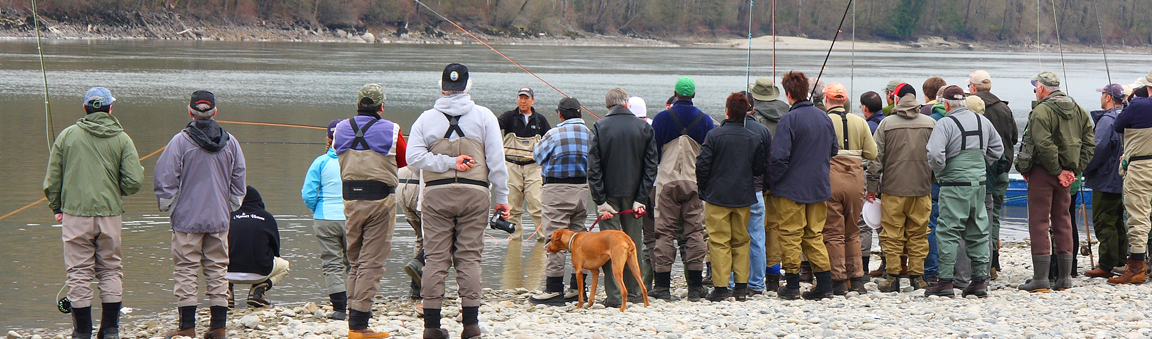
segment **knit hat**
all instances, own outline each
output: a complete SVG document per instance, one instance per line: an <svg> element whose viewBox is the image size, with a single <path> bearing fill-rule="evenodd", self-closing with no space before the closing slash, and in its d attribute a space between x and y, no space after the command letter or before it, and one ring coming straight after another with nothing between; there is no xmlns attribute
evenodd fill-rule
<svg viewBox="0 0 1152 339"><path fill-rule="evenodd" d="M981 114L985 113L986 106L984 102L980 97L976 96L969 96L965 98L966 102L966 107L970 110L976 113Z"/></svg>
<svg viewBox="0 0 1152 339"><path fill-rule="evenodd" d="M685 97L694 96L695 92L695 83L693 79L686 77L680 77L677 81L675 85L675 93L680 96Z"/></svg>

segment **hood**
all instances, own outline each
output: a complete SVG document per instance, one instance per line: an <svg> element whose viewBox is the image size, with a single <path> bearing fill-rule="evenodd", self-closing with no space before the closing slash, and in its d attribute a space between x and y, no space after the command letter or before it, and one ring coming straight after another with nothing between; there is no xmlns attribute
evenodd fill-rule
<svg viewBox="0 0 1152 339"><path fill-rule="evenodd" d="M264 210L265 206L261 196L255 188L251 186L246 186L246 194L244 197L241 207L242 209L259 210Z"/></svg>
<svg viewBox="0 0 1152 339"><path fill-rule="evenodd" d="M326 153L329 157L333 159L337 159L338 157L334 149L334 147L329 147L327 153Z"/></svg>
<svg viewBox="0 0 1152 339"><path fill-rule="evenodd" d="M77 121L76 125L90 134L97 137L104 138L112 137L122 133L123 129L117 119L108 113L98 112L87 115Z"/></svg>
<svg viewBox="0 0 1152 339"><path fill-rule="evenodd" d="M892 109L889 115L896 115L908 119L912 119L919 115L920 115L920 106L917 102L914 94L906 94L898 101Z"/></svg>
<svg viewBox="0 0 1152 339"><path fill-rule="evenodd" d="M214 119L207 120L195 120L189 123L183 131L201 148L209 152L215 153L223 149L227 144L229 140L229 136L227 132L222 129Z"/></svg>
<svg viewBox="0 0 1152 339"><path fill-rule="evenodd" d="M471 99L470 94L464 93L459 93L437 99L434 106L434 109L452 116L461 116L471 111L476 104Z"/></svg>
<svg viewBox="0 0 1152 339"><path fill-rule="evenodd" d="M1122 107L1118 106L1111 109L1105 110L1101 110L1091 111L1090 114L1094 124L1099 122L1100 119L1106 115L1110 115L1114 118L1116 118L1122 109Z"/></svg>
<svg viewBox="0 0 1152 339"><path fill-rule="evenodd" d="M769 101L756 101L754 104L754 114L761 116L769 121L778 122L786 111L776 109L776 100Z"/></svg>
<svg viewBox="0 0 1152 339"><path fill-rule="evenodd" d="M1053 102L1058 109L1054 110L1061 118L1066 120L1072 118L1072 112L1075 111L1077 104L1069 97L1061 91L1055 91L1040 101L1040 103L1049 102Z"/></svg>
<svg viewBox="0 0 1152 339"><path fill-rule="evenodd" d="M1008 102L1002 100L995 95L990 92L985 91L983 92L978 92L972 95L979 97L984 101L986 106L990 106L998 102L1002 102L1006 105L1008 105Z"/></svg>

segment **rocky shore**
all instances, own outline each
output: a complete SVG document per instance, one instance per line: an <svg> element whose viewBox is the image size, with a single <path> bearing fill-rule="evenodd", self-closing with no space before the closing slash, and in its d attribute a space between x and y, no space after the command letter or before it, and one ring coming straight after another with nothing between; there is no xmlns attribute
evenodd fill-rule
<svg viewBox="0 0 1152 339"><path fill-rule="evenodd" d="M1004 271L990 285L990 295L987 299L923 297L922 290L900 293L878 293L875 282L868 283L869 294L861 295L855 293L825 301L780 301L773 293L752 297L746 302L666 302L653 300L650 307L630 303L626 312L597 305L589 309L575 309L573 302L564 307L532 306L526 300L532 292L524 289L500 291L486 289L480 315L481 325L488 338L807 338L816 337L849 338L1146 338L1152 336L1152 296L1147 285L1112 286L1101 279L1075 278L1075 288L1066 291L1034 294L1016 290L1015 286L1031 276L1030 252L1027 243L1007 243L1000 254ZM304 305L278 305L272 308L237 308L230 314L229 327L230 338L303 339L344 338L347 322L326 319L331 306L309 303ZM379 297L371 324L374 329L387 331L397 338L420 338L423 325L413 302L401 297ZM134 314L122 320L122 338L157 338L170 328L175 321L174 311L153 315ZM8 332L8 339L67 338L67 329L40 329L26 332ZM459 308L455 301L446 301L443 324L455 337L460 331ZM674 289L683 299L687 292L681 277ZM206 324L207 313L205 308L199 318ZM448 300L455 300L454 292L449 292ZM597 299L603 300L602 288Z"/></svg>

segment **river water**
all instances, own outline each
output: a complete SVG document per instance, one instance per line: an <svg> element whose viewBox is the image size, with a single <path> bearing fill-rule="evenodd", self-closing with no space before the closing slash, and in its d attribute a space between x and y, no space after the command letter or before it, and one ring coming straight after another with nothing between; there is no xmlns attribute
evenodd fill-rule
<svg viewBox="0 0 1152 339"><path fill-rule="evenodd" d="M190 92L203 88L216 93L220 120L323 126L330 120L354 115L355 92L365 83L381 83L388 97L385 117L407 127L438 97L437 81L445 64L461 61L472 70L474 100L498 113L514 108L517 89L526 85L536 89L538 110L550 113L562 96L481 45L378 45L327 43L252 43L125 41L49 41L44 47L56 134L84 114L78 105L87 87L107 86L117 99L114 111L144 157L158 150L189 121L185 109ZM677 76L691 76L697 81L697 106L718 118L726 95L746 88L746 51L723 49L530 46L502 46L502 51L602 116L606 112L601 101L608 88L619 87L648 100L650 117L671 93ZM292 262L292 273L270 295L275 302L290 303L325 300L310 215L298 196L303 177L310 162L325 150L320 130L293 127L223 124L240 141L247 157L249 184L260 189L270 212L280 221L284 257ZM854 98L866 90L880 91L891 78L899 78L918 86L929 76L940 76L952 84L962 84L974 69L988 70L994 78L993 92L1009 102L1022 129L1033 97L1028 79L1043 68L1061 72L1057 54L1017 54L1011 52L855 52L855 68L848 52L833 53L823 79L845 83ZM64 280L59 227L43 202L0 220L0 285L0 322L0 328L66 327L70 318L55 311L55 297ZM41 184L47 159L41 71L35 43L0 41L0 106L5 121L0 127L4 147L0 148L0 216L43 198ZM144 313L173 308L169 225L166 215L158 212L151 190L151 170L156 158L144 159L146 183L140 193L127 198L124 227L125 305ZM508 244L501 233L490 233L484 254L484 286L494 288L537 287L543 276L543 249L534 242ZM1099 95L1092 91L1108 82L1103 61L1097 54L1065 54L1068 78L1064 87L1088 109L1097 108ZM381 294L403 296L409 284L401 269L412 253L413 231L400 217ZM777 54L778 74L797 69L814 76L824 56L824 51L783 51ZM1110 55L1113 82L1128 84L1148 71L1146 55ZM1010 209L1004 238L1026 238L1025 210ZM753 51L752 77L771 76L771 51ZM244 287L236 287L242 300Z"/></svg>

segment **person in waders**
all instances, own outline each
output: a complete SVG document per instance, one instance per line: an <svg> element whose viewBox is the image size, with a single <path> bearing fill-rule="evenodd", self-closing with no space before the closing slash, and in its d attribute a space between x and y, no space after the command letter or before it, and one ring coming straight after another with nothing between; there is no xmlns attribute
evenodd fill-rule
<svg viewBox="0 0 1152 339"><path fill-rule="evenodd" d="M1073 268L1074 252L1072 222L1069 210L1071 203L1070 187L1092 158L1095 146L1093 129L1090 117L1078 104L1060 90L1060 80L1054 72L1044 71L1032 77L1036 99L1022 138L1021 150L1014 161L1016 167L1028 184L1028 214L1034 277L1019 285L1018 289L1033 292L1047 292L1051 289L1062 290L1072 287L1071 273ZM1057 255L1058 274L1054 285L1048 280L1053 246Z"/></svg>
<svg viewBox="0 0 1152 339"><path fill-rule="evenodd" d="M75 124L63 130L53 143L43 184L43 188L56 222L62 223L63 258L67 272L68 298L72 306L73 329L72 338L87 339L92 337L92 302L94 293L90 283L97 280L102 304L102 315L97 339L119 339L119 320L123 292L122 283L121 236L122 232L123 196L135 194L140 189L143 172L134 142L111 113L114 99L106 88L97 87L88 90L82 102L86 115Z"/></svg>
<svg viewBox="0 0 1152 339"><path fill-rule="evenodd" d="M1114 129L1114 124L1124 107L1126 97L1121 86L1116 83L1097 90L1101 94L1100 101L1102 110L1090 112L1094 121L1094 135L1096 146L1093 158L1084 170L1085 186L1092 189L1092 225L1099 242L1098 249L1099 260L1097 266L1083 273L1088 277L1103 278L1113 277L1113 269L1125 265L1129 247L1126 227L1124 223L1123 186L1123 178L1119 174L1120 160L1124 145L1124 135Z"/></svg>
<svg viewBox="0 0 1152 339"><path fill-rule="evenodd" d="M516 230L510 235L510 239L522 240L524 231L522 213L526 208L534 227L539 229L542 225L541 206L541 189L542 185L541 166L533 157L533 153L545 133L551 129L548 119L542 114L536 113L534 106L534 92L531 88L523 87L517 93L517 107L500 115L498 120L503 137L506 164L508 172L509 202L512 207L509 220L516 225ZM546 241L545 237L538 237L538 241Z"/></svg>
<svg viewBox="0 0 1152 339"><path fill-rule="evenodd" d="M993 249L990 272L990 279L996 280L1000 269L999 258L999 235L1001 215L1009 184L1009 171L1015 158L1015 147L1019 139L1019 132L1016 121L1007 101L1003 101L991 92L992 80L988 71L978 70L971 74L967 82L969 92L972 96L982 100L985 108L984 116L990 120L1000 136L1005 149L1004 158L993 168L1001 170L996 173L989 173L996 178L990 185L993 196L990 235Z"/></svg>
<svg viewBox="0 0 1152 339"><path fill-rule="evenodd" d="M1109 278L1109 283L1118 284L1142 283L1146 280L1145 273L1145 261L1147 253L1146 240L1151 226L1149 215L1152 210L1152 160L1152 132L1152 99L1146 98L1133 99L1131 104L1119 115L1113 127L1115 132L1124 134L1124 151L1121 163L1121 174L1124 178L1123 187L1123 197L1125 208L1129 215L1127 221L1130 250L1127 265L1127 269L1122 276Z"/></svg>
<svg viewBox="0 0 1152 339"><path fill-rule="evenodd" d="M412 300L421 300L421 279L425 261L421 215L419 208L419 198L421 187L419 173L408 167L397 170L398 182L396 193L400 207L404 214L405 219L413 229L416 238L413 249L414 257L408 261L404 268L405 273L411 278L409 296Z"/></svg>
<svg viewBox="0 0 1152 339"><path fill-rule="evenodd" d="M390 334L372 331L369 327L374 299L385 271L384 264L391 250L391 242L395 225L396 201L395 190L398 183L397 170L406 166L405 155L406 145L399 125L381 117L386 97L381 86L377 84L367 84L357 92L357 115L341 122L337 125L334 136L334 148L340 164L346 220L347 253L350 264L348 280L349 339L372 338L385 338Z"/></svg>
<svg viewBox="0 0 1152 339"><path fill-rule="evenodd" d="M764 291L776 291L780 288L782 253L779 237L779 226L780 222L772 196L769 176L765 175L760 182L763 190L762 197L764 201L764 250L765 262ZM774 83L774 78L763 77L756 79L755 84L750 87L749 91L753 98L753 111L749 114L751 118L766 128L768 132L767 141L768 157L771 153L771 140L780 119L790 108L789 104L779 99L781 90ZM754 288L751 293L756 293ZM757 247L754 242L753 248ZM755 268L752 273L756 273ZM749 288L757 287L753 285Z"/></svg>
<svg viewBox="0 0 1152 339"><path fill-rule="evenodd" d="M824 88L825 97L824 101L836 132L839 149L838 154L831 158L830 173L830 180L832 195L828 202L828 216L823 233L825 245L828 251L832 275L833 295L845 295L850 289L862 294L866 293L863 278L866 268L862 266L859 220L863 206L865 191L863 160L876 160L877 147L866 120L854 114L850 114L844 106L848 100L847 90L842 84L834 82Z"/></svg>
<svg viewBox="0 0 1152 339"><path fill-rule="evenodd" d="M695 83L691 78L681 77L676 84L674 92L675 100L672 107L659 113L654 117L652 125L659 154L654 202L656 242L652 252L654 275L654 289L649 292L651 297L667 301L675 301L671 293L671 270L679 248L686 256L682 257L688 289L688 300L697 302L706 294L702 284L702 273L704 269L704 257L708 248L704 238L704 205L698 189L696 174L696 159L707 134L715 127L711 118L694 106L692 100L695 95Z"/></svg>
<svg viewBox="0 0 1152 339"><path fill-rule="evenodd" d="M957 258L956 249L962 238L968 257L971 261L971 282L963 291L962 296L986 297L990 258L989 235L990 222L985 202L987 191L987 167L999 159L1004 151L1002 142L993 125L988 119L968 109L964 91L958 85L946 86L940 99L945 104L946 116L938 122L933 130L927 146L929 163L941 188L939 196L940 212L937 237L939 252L939 279L925 291L925 295L953 296L953 273Z"/></svg>
<svg viewBox="0 0 1152 339"><path fill-rule="evenodd" d="M460 337L466 339L482 336L478 318L482 287L482 254L490 204L495 201L494 211L507 220L510 208L508 201L508 177L499 123L490 110L473 102L469 93L472 84L467 66L453 62L444 68L440 82L441 96L432 109L423 112L412 126L407 157L414 170L421 170L425 186L420 199L426 265L422 276L421 287L424 316L424 339L449 339L449 333L441 327L441 314L449 266L456 268L463 328Z"/></svg>

